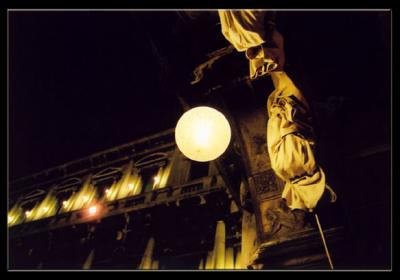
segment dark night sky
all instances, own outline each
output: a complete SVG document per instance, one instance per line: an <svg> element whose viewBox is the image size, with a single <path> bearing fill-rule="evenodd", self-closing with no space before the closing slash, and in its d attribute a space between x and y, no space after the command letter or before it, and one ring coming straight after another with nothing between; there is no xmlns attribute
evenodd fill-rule
<svg viewBox="0 0 400 280"><path fill-rule="evenodd" d="M224 41L213 16L207 27L200 19L197 25L186 18L187 23L174 12L10 12L10 69L10 178L16 178L154 133L174 126L182 111L170 85L184 81L189 69L205 58L205 54L228 44ZM309 94L317 104L339 96L345 97L344 106L330 115L323 109L316 107L320 112L320 122L325 122L332 127L321 131L328 143L345 143L350 138L349 147L363 147L389 141L389 116L390 110L388 12L283 12L277 15L279 26L286 39L287 62L301 69L302 82L311 90ZM164 64L156 55L148 38L152 38L158 52L166 56ZM166 71L161 65L169 65L174 69ZM198 32L195 37L187 29ZM359 141L354 141L361 135L366 135ZM338 136L337 131L346 132Z"/></svg>
<svg viewBox="0 0 400 280"><path fill-rule="evenodd" d="M11 75L10 88L10 138L11 178L24 175L71 160L145 136L173 126L181 112L180 106L176 99L161 93L155 56L149 51L150 46L143 28L135 22L131 13L57 12L17 12L10 15L10 71Z"/></svg>

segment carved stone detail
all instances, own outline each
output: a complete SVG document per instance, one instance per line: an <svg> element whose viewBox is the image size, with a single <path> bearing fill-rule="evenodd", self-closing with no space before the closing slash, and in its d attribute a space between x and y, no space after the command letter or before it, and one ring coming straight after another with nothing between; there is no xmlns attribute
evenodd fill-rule
<svg viewBox="0 0 400 280"><path fill-rule="evenodd" d="M270 192L274 192L275 193L279 191L280 189L277 181L275 175L272 170L269 170L253 176L255 190L257 195L259 195Z"/></svg>
<svg viewBox="0 0 400 280"><path fill-rule="evenodd" d="M262 228L262 235L263 241L268 241L287 237L305 229L308 225L306 224L305 217L305 212L300 210L290 210L287 206L285 202L279 197L266 201L260 203L261 220Z"/></svg>
<svg viewBox="0 0 400 280"><path fill-rule="evenodd" d="M270 168L271 164L267 149L266 140L266 130L267 118L265 109L261 107L256 109L252 112L250 112L239 119L239 127L248 159L248 164L252 174L262 172Z"/></svg>

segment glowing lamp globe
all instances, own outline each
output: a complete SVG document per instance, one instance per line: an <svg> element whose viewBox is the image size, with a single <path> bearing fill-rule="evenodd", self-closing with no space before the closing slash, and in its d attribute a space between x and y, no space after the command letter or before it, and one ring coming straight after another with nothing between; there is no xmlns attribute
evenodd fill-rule
<svg viewBox="0 0 400 280"><path fill-rule="evenodd" d="M185 156L194 161L205 162L213 160L223 154L229 145L231 137L231 129L228 121L222 113L213 108L204 106L196 107L184 113L178 121L175 131L175 138L178 148Z"/></svg>

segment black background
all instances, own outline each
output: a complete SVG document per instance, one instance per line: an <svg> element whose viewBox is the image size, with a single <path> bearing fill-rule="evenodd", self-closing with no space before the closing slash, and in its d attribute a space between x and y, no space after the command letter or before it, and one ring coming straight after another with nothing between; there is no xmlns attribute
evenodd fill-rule
<svg viewBox="0 0 400 280"><path fill-rule="evenodd" d="M152 12L9 12L9 48L10 56L9 103L10 177L16 178L123 143L172 127L183 112L174 94L181 85L189 84L191 70L206 59L206 54L227 44L220 32L215 13L198 13ZM313 106L318 139L318 157L327 174L328 182L337 192L350 229L352 248L358 268L380 268L389 266L392 244L390 232L391 166L390 148L391 140L391 45L390 12L366 11L279 11L278 26L286 40L287 69L291 70L297 83ZM365 157L359 155L382 146L385 152ZM323 215L323 221L327 222L330 218Z"/></svg>
<svg viewBox="0 0 400 280"><path fill-rule="evenodd" d="M174 127L182 111L175 94L180 85L189 83L191 69L206 59L206 54L227 44L220 32L216 12L153 12L125 11L121 12L71 11L11 11L9 15L9 49L10 67L9 102L10 178L14 179L71 160L166 129ZM339 152L345 155L355 154L363 149L378 145L390 143L390 12L366 11L279 11L277 20L279 30L284 34L288 67L297 68L296 80L312 104L316 117L316 126L320 135L322 156Z"/></svg>

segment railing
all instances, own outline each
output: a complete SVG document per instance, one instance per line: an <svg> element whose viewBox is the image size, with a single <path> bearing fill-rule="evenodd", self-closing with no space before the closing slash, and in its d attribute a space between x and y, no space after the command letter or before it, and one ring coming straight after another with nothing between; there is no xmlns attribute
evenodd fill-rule
<svg viewBox="0 0 400 280"><path fill-rule="evenodd" d="M193 197L219 191L226 190L219 175L216 179L209 176L179 186L171 187L167 187L138 195L118 200L106 202L98 202L102 210L99 214L89 218L85 213L88 209L82 209L70 212L61 213L54 216L35 221L27 222L10 227L10 237L14 238L26 235L55 229L75 224L87 223L108 217L152 207L164 204L169 205L173 203Z"/></svg>
<svg viewBox="0 0 400 280"><path fill-rule="evenodd" d="M35 188L39 185L49 185L58 180L75 176L96 168L102 168L119 162L128 161L133 157L137 157L160 150L169 148L175 145L174 139L172 138L175 129L169 129L154 135L133 141L132 142L93 154L87 157L68 162L58 166L50 168L34 174L20 178L10 182L11 187L10 191L14 192L24 188L24 191Z"/></svg>

